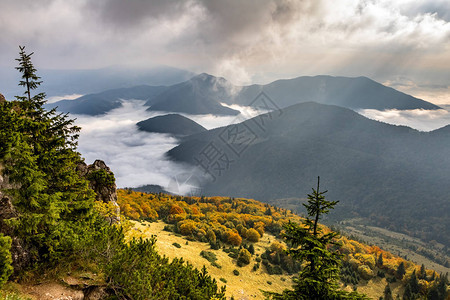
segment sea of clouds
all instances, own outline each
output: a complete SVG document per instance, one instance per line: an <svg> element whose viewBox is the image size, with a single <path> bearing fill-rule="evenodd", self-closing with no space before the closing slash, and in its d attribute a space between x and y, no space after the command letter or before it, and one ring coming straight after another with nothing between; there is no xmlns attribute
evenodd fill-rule
<svg viewBox="0 0 450 300"><path fill-rule="evenodd" d="M124 101L122 108L115 109L102 116L71 115L76 119L76 124L82 128L79 140L79 150L88 164L97 159L104 160L115 174L118 187L136 187L151 184L155 184L175 193L189 193L192 185L186 181L192 180L191 175L195 176L195 169L191 166L170 160L165 156L166 152L179 144L179 139L167 134L142 132L138 130L136 123L143 120L167 113L163 112L147 111L142 100ZM368 109L359 111L359 113L369 118L396 125L405 125L423 131L430 131L450 124L450 106L443 106L443 109L430 111L424 110L409 110L405 111L393 110L380 111ZM233 105L229 107L242 111L240 115L236 116L193 115L182 114L209 129L229 125L257 115L262 112L250 108ZM197 181L194 186L202 183Z"/></svg>
<svg viewBox="0 0 450 300"><path fill-rule="evenodd" d="M441 105L442 109L434 110L415 109L413 110L399 110L395 109L382 111L373 109L358 110L359 113L368 118L395 125L404 125L425 132L432 131L450 124L450 105Z"/></svg>
<svg viewBox="0 0 450 300"><path fill-rule="evenodd" d="M193 166L171 161L164 156L166 152L179 144L179 139L167 134L145 132L138 130L136 123L155 116L167 114L166 112L147 111L143 101L135 100L123 101L123 106L101 116L71 115L72 118L76 118L76 124L82 128L80 135L78 150L89 164L98 159L104 160L113 171L116 177L117 187L136 187L151 184L159 185L164 188L176 193L187 193L190 187L183 182L178 183L174 185L174 181L178 180L193 172ZM182 114L208 129L229 125L257 115L257 110L233 105L229 107L242 111L240 115L236 116L194 115Z"/></svg>

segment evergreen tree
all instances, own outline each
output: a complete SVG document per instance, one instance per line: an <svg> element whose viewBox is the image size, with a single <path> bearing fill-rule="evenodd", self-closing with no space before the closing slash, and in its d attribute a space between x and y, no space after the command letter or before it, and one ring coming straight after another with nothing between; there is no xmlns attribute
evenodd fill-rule
<svg viewBox="0 0 450 300"><path fill-rule="evenodd" d="M393 300L392 293L389 283L387 283L387 284L384 291L384 298L382 299L387 300Z"/></svg>
<svg viewBox="0 0 450 300"><path fill-rule="evenodd" d="M294 279L295 284L293 290L285 290L282 294L266 292L265 295L270 299L336 299L367 299L367 297L354 292L350 293L340 290L338 285L341 255L338 252L330 250L329 246L335 244L333 240L338 234L334 232L324 233L322 229L319 225L319 221L323 215L328 213L339 201L326 201L324 195L327 191L320 192L320 178L318 178L317 189L313 189L313 193L308 195L308 203L304 205L308 211L308 216L303 222L303 226L291 222L285 225L285 232L284 237L288 244L292 246L287 252L295 259L305 263L303 268L300 272L298 278Z"/></svg>
<svg viewBox="0 0 450 300"><path fill-rule="evenodd" d="M403 262L401 262L398 267L396 271L396 276L400 279L402 279L406 272L405 267Z"/></svg>
<svg viewBox="0 0 450 300"><path fill-rule="evenodd" d="M20 58L16 59L19 63L19 66L15 68L22 74L22 79L19 83L19 85L25 87L25 91L24 94L27 95L27 100L31 102L31 91L37 88L43 81L37 81L41 78L36 75L36 70L31 62L31 57L34 53L27 54L25 51L25 46L19 46L20 51L19 54Z"/></svg>
<svg viewBox="0 0 450 300"><path fill-rule="evenodd" d="M408 283L405 288L405 290L403 296L403 300L410 300L414 299L413 296L413 292L412 294L411 288L409 284L410 283Z"/></svg>
<svg viewBox="0 0 450 300"><path fill-rule="evenodd" d="M380 269L383 265L383 257L381 252L380 255L378 257L377 261L377 265Z"/></svg>
<svg viewBox="0 0 450 300"><path fill-rule="evenodd" d="M421 267L418 278L421 279L425 280L426 278L426 270L424 264L422 264Z"/></svg>
<svg viewBox="0 0 450 300"><path fill-rule="evenodd" d="M30 246L32 257L35 262L56 260L60 257L73 253L80 234L85 230L83 221L91 216L93 204L93 191L89 189L87 181L78 174L76 170L77 165L82 161L80 154L76 150L79 127L73 125L73 120L68 119L67 115L56 114L55 110L46 111L44 106L46 102L44 93L32 95L33 91L39 86L41 82L31 61L32 54L27 54L24 47L20 47L19 65L16 69L23 75L19 85L25 87L25 96L16 96L17 101L1 103L0 108L0 141L3 146L0 151L0 160L5 167L5 173L13 183L17 184L20 188L7 191L12 197L14 205L19 214L19 218L7 220L8 224L14 228L15 233Z"/></svg>
<svg viewBox="0 0 450 300"><path fill-rule="evenodd" d="M412 293L415 294L419 293L420 290L418 280L416 275L415 270L414 270L409 280L409 283L411 290Z"/></svg>

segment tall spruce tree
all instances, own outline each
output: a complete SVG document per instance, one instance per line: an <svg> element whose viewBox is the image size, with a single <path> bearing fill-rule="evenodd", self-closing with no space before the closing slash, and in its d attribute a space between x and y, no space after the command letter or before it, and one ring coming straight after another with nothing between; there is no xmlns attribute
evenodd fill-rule
<svg viewBox="0 0 450 300"><path fill-rule="evenodd" d="M21 45L18 61L19 65L16 69L22 74L22 80L18 83L25 88L24 96L16 96L16 101L2 103L0 121L0 140L3 146L0 152L0 160L5 168L5 172L9 179L19 187L8 191L12 197L14 206L19 213L19 217L7 221L15 230L15 234L21 237L32 250L33 262L50 261L74 251L74 245L82 233L83 221L91 214L93 203L93 191L88 188L87 181L77 173L76 167L82 160L80 154L76 150L79 127L73 125L74 120L69 119L67 115L59 114L54 110L47 111L43 106L46 102L44 93L32 94L34 90L38 88L41 82L31 61L32 54L27 54Z"/></svg>
<svg viewBox="0 0 450 300"><path fill-rule="evenodd" d="M349 293L339 289L339 276L341 259L341 255L336 251L332 250L331 246L335 245L334 239L338 234L334 232L324 233L322 228L319 224L319 220L332 209L339 201L327 201L324 195L327 191L320 192L320 177L318 177L317 189L313 189L312 194L308 194L308 203L304 205L309 215L303 220L303 226L290 222L285 225L285 230L284 237L287 243L292 246L287 252L295 259L305 264L295 281L294 290L285 290L282 294L267 292L265 294L268 299L307 299L311 300L328 299L369 299L365 296L355 292Z"/></svg>

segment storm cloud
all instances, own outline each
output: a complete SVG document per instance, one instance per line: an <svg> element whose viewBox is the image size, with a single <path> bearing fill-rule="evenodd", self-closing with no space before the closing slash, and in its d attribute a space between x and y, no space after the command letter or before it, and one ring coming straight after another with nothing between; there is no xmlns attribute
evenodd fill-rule
<svg viewBox="0 0 450 300"><path fill-rule="evenodd" d="M34 58L38 67L63 69L98 68L120 63L143 67L162 64L183 68L196 72L206 72L227 78L237 84L264 83L280 78L323 74L349 76L366 76L387 84L401 77L408 77L418 88L406 91L435 103L450 103L449 90L440 90L437 100L435 90L422 87L433 85L446 86L450 80L450 39L449 2L444 0L427 1L423 0L345 0L341 1L323 0L272 0L224 1L216 0L152 1L136 0L60 1L5 0L0 2L0 67L12 68L19 44L37 53Z"/></svg>

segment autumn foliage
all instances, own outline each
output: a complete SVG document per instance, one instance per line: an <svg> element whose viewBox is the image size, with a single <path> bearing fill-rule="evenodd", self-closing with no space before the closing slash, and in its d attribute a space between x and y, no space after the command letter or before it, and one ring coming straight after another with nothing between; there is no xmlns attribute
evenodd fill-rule
<svg viewBox="0 0 450 300"><path fill-rule="evenodd" d="M301 223L301 218L287 210L249 199L222 197L186 197L163 194L149 194L137 192L130 190L118 190L118 202L122 212L126 217L136 220L142 220L155 221L160 219L170 224L172 230L191 239L209 243L213 246L221 245L238 246L258 242L266 231L278 237L282 233L283 225L290 221ZM338 250L343 256L344 265L361 280L369 280L381 274L387 278L395 278L405 285L412 275L421 272L420 266L383 250L376 246L370 246L340 235L336 240L338 244ZM268 246L262 257L262 262L266 269L274 274L282 272L293 273L298 272L299 267L286 252L285 244L276 242ZM420 294L425 295L432 289L437 286L438 274L431 270L422 270L422 277L418 281L420 289ZM406 273L399 279L397 275L398 268L402 263ZM330 228L320 225L324 234L330 232ZM241 254L241 260L249 258L247 252Z"/></svg>

